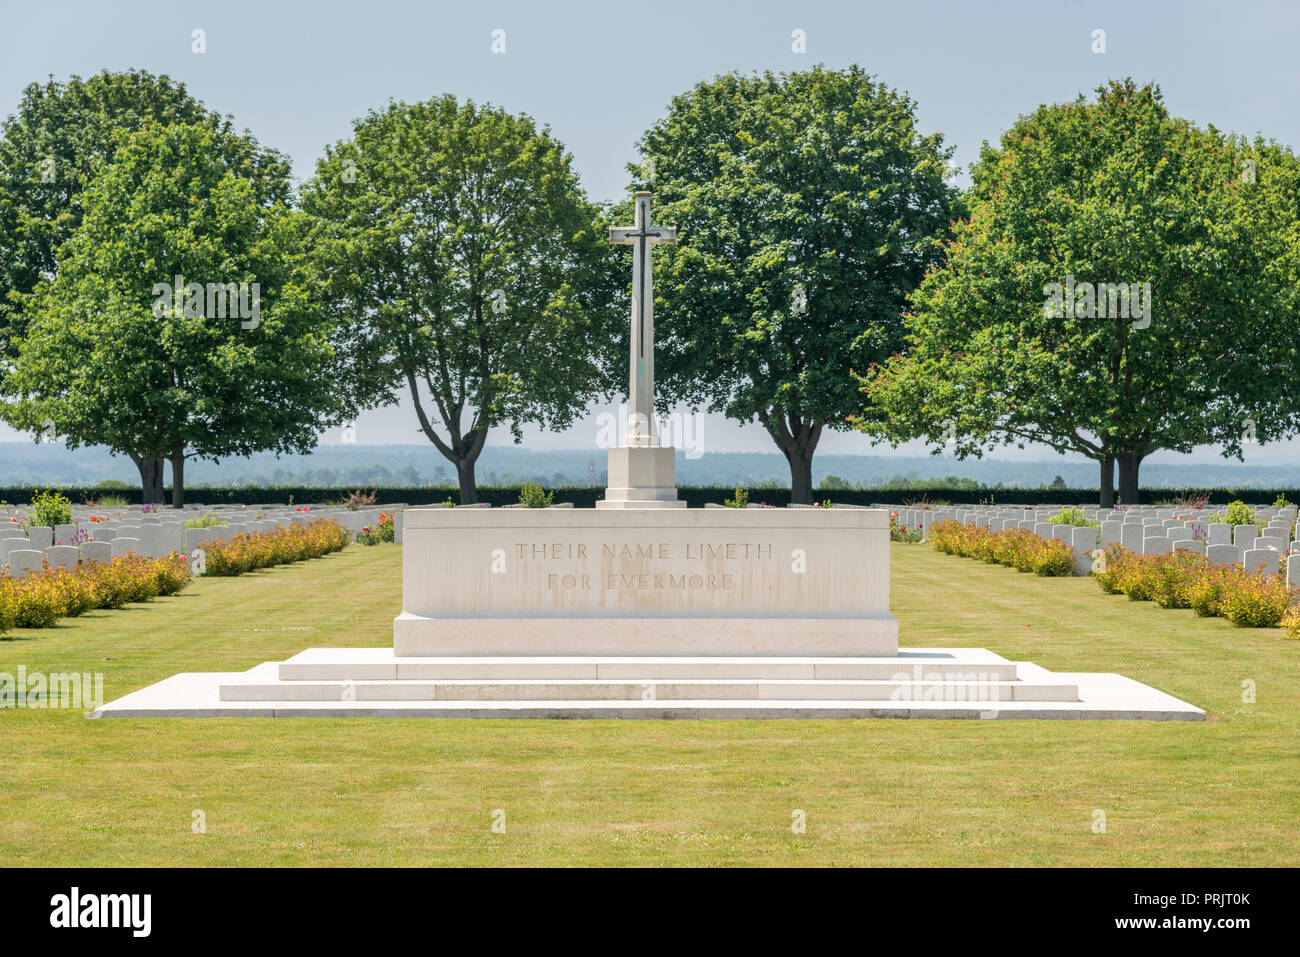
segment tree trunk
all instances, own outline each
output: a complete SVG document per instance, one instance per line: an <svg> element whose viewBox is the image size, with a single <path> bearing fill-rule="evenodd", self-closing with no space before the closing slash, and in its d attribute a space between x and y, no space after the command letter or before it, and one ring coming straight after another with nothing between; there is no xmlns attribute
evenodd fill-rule
<svg viewBox="0 0 1300 957"><path fill-rule="evenodd" d="M457 470L461 504L468 505L477 503L475 472L475 464L477 456L467 459L453 460Z"/></svg>
<svg viewBox="0 0 1300 957"><path fill-rule="evenodd" d="M1115 460L1112 455L1106 454L1100 460L1100 508L1112 508L1114 504L1114 482Z"/></svg>
<svg viewBox="0 0 1300 957"><path fill-rule="evenodd" d="M464 433L460 432L460 418L461 406L457 405L447 408L430 383L430 391L438 405L438 411L448 432L450 441L444 441L434 428L425 410L420 396L414 371L408 368L406 375L412 399L422 430L443 456L455 466L457 471L462 505L477 504L476 486L474 472L475 464L484 446L488 432L488 427L475 427Z"/></svg>
<svg viewBox="0 0 1300 957"><path fill-rule="evenodd" d="M163 477L164 459L160 457L141 456L134 453L128 453L140 472L142 487L142 503L147 504L159 503L164 499L163 486Z"/></svg>
<svg viewBox="0 0 1300 957"><path fill-rule="evenodd" d="M1123 504L1127 506L1139 504L1139 472L1140 464L1144 456L1136 453L1127 452L1118 455L1119 471L1119 494Z"/></svg>
<svg viewBox="0 0 1300 957"><path fill-rule="evenodd" d="M172 467L173 489L173 498L172 505L174 509L181 509L184 505L184 472L185 454L172 455L169 460Z"/></svg>
<svg viewBox="0 0 1300 957"><path fill-rule="evenodd" d="M791 504L812 504L812 488L811 465L822 428L820 423L813 424L805 422L795 415L784 415L778 410L760 413L758 417L787 459L791 472Z"/></svg>
<svg viewBox="0 0 1300 957"><path fill-rule="evenodd" d="M807 450L806 457L800 453L794 457L787 456L791 471L791 503L796 504L812 504L812 481L811 470L812 450Z"/></svg>

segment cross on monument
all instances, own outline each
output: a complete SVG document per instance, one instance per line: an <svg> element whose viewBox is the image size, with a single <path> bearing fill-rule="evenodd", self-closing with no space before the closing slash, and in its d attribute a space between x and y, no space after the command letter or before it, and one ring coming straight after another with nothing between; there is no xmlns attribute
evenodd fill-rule
<svg viewBox="0 0 1300 957"><path fill-rule="evenodd" d="M658 445L653 408L654 375L653 362L653 282L651 264L651 248L652 244L676 242L676 227L651 226L650 192L640 191L635 194L635 215L633 227L610 227L611 243L633 246L633 282L632 289L629 400L629 415L625 441L628 446L654 447Z"/></svg>

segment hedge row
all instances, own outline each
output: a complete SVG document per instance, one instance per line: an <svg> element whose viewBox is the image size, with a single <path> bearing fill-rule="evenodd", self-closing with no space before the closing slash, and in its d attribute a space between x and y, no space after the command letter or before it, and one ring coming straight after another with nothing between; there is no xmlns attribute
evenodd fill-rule
<svg viewBox="0 0 1300 957"><path fill-rule="evenodd" d="M1094 579L1105 593L1125 595L1133 601L1152 601L1164 608L1191 608L1198 617L1222 617L1238 627L1286 627L1293 638L1299 634L1300 618L1294 605L1297 596L1288 585L1284 572L1265 573L1235 565L1209 563L1205 557L1187 549L1176 549L1173 553L1158 555L1137 555L1117 544L1111 544L1105 552L1101 567L1093 572Z"/></svg>
<svg viewBox="0 0 1300 957"><path fill-rule="evenodd" d="M0 575L0 633L12 627L42 628L53 626L60 618L73 617L98 608L118 608L130 602L145 602L157 596L174 594L190 584L190 576L182 557L174 553L166 558L152 559L134 555L121 556L107 563L83 562L74 568L47 568L22 578Z"/></svg>
<svg viewBox="0 0 1300 957"><path fill-rule="evenodd" d="M976 559L992 564L1002 564L1022 572L1031 572L1040 576L1066 576L1073 572L1075 561L1073 551L1063 540L1039 536L1029 530L1018 528L994 531L986 527L946 520L934 524L929 531L929 542L934 549L942 553Z"/></svg>
<svg viewBox="0 0 1300 957"><path fill-rule="evenodd" d="M296 525L267 532L242 533L229 540L218 540L202 543L199 547L204 553L204 574L209 576L233 577L255 569L320 557L348 546L350 532L334 519L320 519L304 525Z"/></svg>
<svg viewBox="0 0 1300 957"><path fill-rule="evenodd" d="M906 489L815 490L814 498L843 504L866 505L875 503L897 505L923 501L956 503L1097 505L1099 490L1083 488L1001 488L957 489L937 486ZM287 486L187 487L186 500L205 505L287 503L305 504L338 501L357 487ZM1224 504L1238 498L1253 503L1272 503L1280 494L1293 502L1300 501L1300 488L1209 488L1187 489L1152 488L1141 491L1141 502L1167 501L1182 496L1208 495L1211 504ZM459 491L454 487L370 487L365 489L376 493L378 504L405 503L412 505L440 504L450 498L459 503ZM679 497L695 508L732 497L732 486L678 486ZM571 503L577 507L592 507L604 494L604 486L562 486L553 488L556 503ZM114 493L133 500L140 492L99 487L71 486L56 488L76 503ZM478 501L498 506L519 502L520 486L478 486ZM750 487L749 502L783 506L790 502L790 489ZM0 502L29 503L33 494L49 486L15 486L0 489ZM165 489L165 499L170 502L171 490Z"/></svg>

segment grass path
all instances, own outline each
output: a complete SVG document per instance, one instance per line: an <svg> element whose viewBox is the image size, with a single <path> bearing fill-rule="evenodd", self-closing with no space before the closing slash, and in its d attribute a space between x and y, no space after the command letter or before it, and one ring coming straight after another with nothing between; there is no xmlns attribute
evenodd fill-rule
<svg viewBox="0 0 1300 957"><path fill-rule="evenodd" d="M1300 642L1111 596L1082 579L1041 579L908 545L894 545L892 592L905 646L981 646L1058 671L1118 671L1190 701L1211 712L1207 723L952 721L577 722L344 719L85 720L79 711L0 711L0 865L837 864L1296 865L1300 852ZM180 671L240 670L314 646L386 646L400 601L400 549L378 545L241 578L201 580L182 595L0 639L0 671L103 671L108 700ZM794 810L807 813L807 833L791 833ZM1257 702L1242 703L1242 680L1255 681ZM505 810L506 834L490 830L495 809ZM205 814L207 833L192 833L193 811ZM1106 814L1106 834L1091 831L1096 809Z"/></svg>

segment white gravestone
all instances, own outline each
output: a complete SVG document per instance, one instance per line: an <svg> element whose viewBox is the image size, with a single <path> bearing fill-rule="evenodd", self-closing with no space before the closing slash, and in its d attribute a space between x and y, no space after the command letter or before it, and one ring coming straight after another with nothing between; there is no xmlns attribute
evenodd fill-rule
<svg viewBox="0 0 1300 957"><path fill-rule="evenodd" d="M44 552L33 549L17 549L9 553L8 561L10 574L17 578L22 578L33 572L43 570Z"/></svg>
<svg viewBox="0 0 1300 957"><path fill-rule="evenodd" d="M1214 544L1208 546L1206 550L1206 557L1209 562L1219 564L1239 564L1242 560L1242 550L1232 544Z"/></svg>
<svg viewBox="0 0 1300 957"><path fill-rule="evenodd" d="M80 547L81 558L85 561L92 561L106 563L110 562L112 557L112 543L107 541L89 541L83 543Z"/></svg>
<svg viewBox="0 0 1300 957"><path fill-rule="evenodd" d="M1277 573L1279 553L1272 549L1248 549L1243 554L1242 563L1245 570L1253 572L1258 571L1267 574Z"/></svg>
<svg viewBox="0 0 1300 957"><path fill-rule="evenodd" d="M57 568L62 567L75 568L79 560L79 551L76 546L66 545L57 545L45 549L45 558L51 568Z"/></svg>

